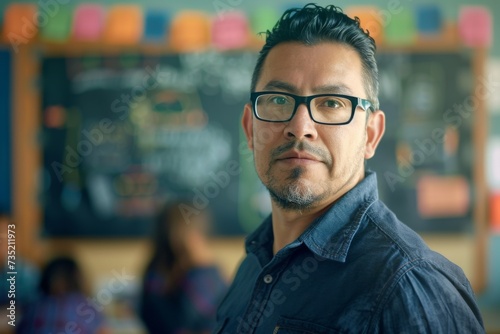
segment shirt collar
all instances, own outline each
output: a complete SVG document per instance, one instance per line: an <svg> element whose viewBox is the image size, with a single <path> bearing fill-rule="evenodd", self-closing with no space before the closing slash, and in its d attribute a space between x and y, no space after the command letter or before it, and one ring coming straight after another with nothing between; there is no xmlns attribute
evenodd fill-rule
<svg viewBox="0 0 500 334"><path fill-rule="evenodd" d="M264 247L268 244L273 242L274 239L272 227L272 219L270 214L257 229L246 238L245 243L245 248L247 253L254 252L257 248Z"/></svg>
<svg viewBox="0 0 500 334"><path fill-rule="evenodd" d="M305 244L312 252L321 257L341 262L345 262L350 245L356 233L367 210L378 198L376 173L372 171L366 171L365 178L343 196L325 213L316 219L297 240L294 244L299 243ZM245 244L247 253L252 252L256 249L265 245L273 241L272 222L271 216L268 216L260 226L252 234L247 237Z"/></svg>
<svg viewBox="0 0 500 334"><path fill-rule="evenodd" d="M377 181L375 172L367 171L365 178L343 196L324 214L315 221L299 238L311 251L320 256L328 259L345 262L349 248L354 237L368 208L378 199Z"/></svg>

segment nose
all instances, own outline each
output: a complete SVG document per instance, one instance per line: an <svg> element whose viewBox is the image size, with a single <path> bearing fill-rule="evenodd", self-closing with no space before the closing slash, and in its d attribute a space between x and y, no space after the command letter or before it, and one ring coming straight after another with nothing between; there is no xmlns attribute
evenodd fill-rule
<svg viewBox="0 0 500 334"><path fill-rule="evenodd" d="M286 125L284 129L284 134L286 138L291 139L316 139L317 137L316 123L312 119L306 106L303 102L302 104L298 105L295 113L293 117Z"/></svg>

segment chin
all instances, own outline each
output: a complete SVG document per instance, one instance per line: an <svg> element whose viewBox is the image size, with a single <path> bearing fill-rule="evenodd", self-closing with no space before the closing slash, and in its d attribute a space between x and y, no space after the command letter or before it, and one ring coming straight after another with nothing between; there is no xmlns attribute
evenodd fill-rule
<svg viewBox="0 0 500 334"><path fill-rule="evenodd" d="M296 210L304 210L310 208L316 203L324 198L324 194L319 194L314 183L301 179L297 179L293 180L286 180L279 184L272 182L265 184L274 202L283 209Z"/></svg>

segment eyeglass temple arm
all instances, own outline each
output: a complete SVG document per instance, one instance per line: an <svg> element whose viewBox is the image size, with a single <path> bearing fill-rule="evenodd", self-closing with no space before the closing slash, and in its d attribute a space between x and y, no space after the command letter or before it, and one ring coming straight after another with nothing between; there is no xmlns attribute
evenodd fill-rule
<svg viewBox="0 0 500 334"><path fill-rule="evenodd" d="M370 101L360 98L358 98L358 105L360 105L363 109L363 110L367 111L369 110L374 111L374 109L372 103Z"/></svg>

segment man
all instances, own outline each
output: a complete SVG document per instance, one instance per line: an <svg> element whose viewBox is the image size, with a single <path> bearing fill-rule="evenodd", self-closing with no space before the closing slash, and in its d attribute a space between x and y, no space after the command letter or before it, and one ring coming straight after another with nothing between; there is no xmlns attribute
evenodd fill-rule
<svg viewBox="0 0 500 334"><path fill-rule="evenodd" d="M372 157L385 129L385 116L378 106L377 66L374 58L375 42L359 26L359 22L347 17L335 6L320 7L310 4L301 9L288 9L270 33L257 61L252 82L251 102L245 106L242 123L250 149L254 152L255 167L260 178L272 196L272 213L246 241L247 256L242 263L227 295L218 310L218 333L484 333L482 321L469 282L459 268L428 248L417 234L398 221L394 214L377 198L376 173L365 171L364 160Z"/></svg>

